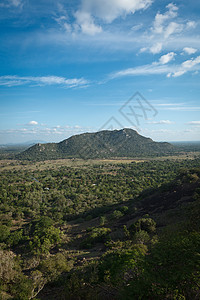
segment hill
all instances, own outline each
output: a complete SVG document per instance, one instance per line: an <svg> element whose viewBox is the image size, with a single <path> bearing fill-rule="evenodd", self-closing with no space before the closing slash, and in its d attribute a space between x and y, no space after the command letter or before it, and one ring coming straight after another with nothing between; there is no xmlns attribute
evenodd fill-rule
<svg viewBox="0 0 200 300"><path fill-rule="evenodd" d="M24 151L16 156L17 159L28 160L45 160L49 159L72 158L80 158L84 159L95 158L135 157L150 156L159 156L169 154L173 152L175 148L174 146L168 143L155 142L151 139L140 135L134 130L125 128L127 129L109 131L109 130L102 131L94 133L85 133L73 136L58 143L37 144Z"/></svg>

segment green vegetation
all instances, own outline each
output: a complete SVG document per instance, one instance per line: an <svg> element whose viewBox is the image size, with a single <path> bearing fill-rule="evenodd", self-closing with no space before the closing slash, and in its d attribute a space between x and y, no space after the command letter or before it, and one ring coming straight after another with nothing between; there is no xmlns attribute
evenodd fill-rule
<svg viewBox="0 0 200 300"><path fill-rule="evenodd" d="M199 298L200 284L200 219L200 159L172 160L166 158L165 160L152 160L140 162L120 163L98 161L94 164L85 163L77 165L74 161L68 166L53 162L49 165L44 163L39 164L12 162L12 166L4 164L0 176L0 299L71 299L90 300L103 298L124 300L145 299L182 299L191 300Z"/></svg>
<svg viewBox="0 0 200 300"><path fill-rule="evenodd" d="M172 145L168 143L161 143L155 142L149 138L144 137L138 134L135 130L129 129L121 129L123 130L106 131L102 131L94 133L86 133L70 137L70 138L59 143L37 144L16 156L19 159L24 160L37 161L64 158L79 158L86 159L126 157L147 157L167 155L177 152L176 148Z"/></svg>

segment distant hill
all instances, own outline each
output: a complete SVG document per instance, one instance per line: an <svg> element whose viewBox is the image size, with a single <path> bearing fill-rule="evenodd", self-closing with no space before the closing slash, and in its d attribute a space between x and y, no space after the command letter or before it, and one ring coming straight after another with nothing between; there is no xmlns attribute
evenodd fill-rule
<svg viewBox="0 0 200 300"><path fill-rule="evenodd" d="M85 159L106 158L112 158L127 157L131 158L135 157L154 156L158 156L170 154L174 151L175 147L169 143L163 142L155 142L151 139L140 135L134 130L125 128L121 130L115 130L111 131L107 130L94 133L85 133L73 136L58 143L51 143L43 144L39 143L29 148L16 156L17 159L28 160L43 160L67 158L81 158Z"/></svg>
<svg viewBox="0 0 200 300"><path fill-rule="evenodd" d="M0 148L12 148L10 147L14 148L25 147L30 147L38 143L46 143L45 141L37 140L30 140L32 141L28 141L20 143L14 143L0 144Z"/></svg>

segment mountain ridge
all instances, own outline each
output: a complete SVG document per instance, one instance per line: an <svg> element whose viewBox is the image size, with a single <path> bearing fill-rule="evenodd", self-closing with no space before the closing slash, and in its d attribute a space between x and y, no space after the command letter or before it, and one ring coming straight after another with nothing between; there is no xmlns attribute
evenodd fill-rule
<svg viewBox="0 0 200 300"><path fill-rule="evenodd" d="M173 152L174 146L166 142L156 142L149 138L143 136L133 129L126 128L118 130L104 130L93 133L84 133L72 136L58 143L49 143L43 144L39 143L29 148L16 156L17 159L37 160L41 160L69 158L95 159L102 158L106 159L107 158L149 156L165 155Z"/></svg>

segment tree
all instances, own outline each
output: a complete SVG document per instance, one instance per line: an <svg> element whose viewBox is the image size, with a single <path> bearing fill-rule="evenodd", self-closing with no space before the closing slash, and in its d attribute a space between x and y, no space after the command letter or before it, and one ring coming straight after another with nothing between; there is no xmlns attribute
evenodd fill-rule
<svg viewBox="0 0 200 300"><path fill-rule="evenodd" d="M4 242L8 237L10 235L10 231L9 227L5 226L7 225L1 225L0 223L0 242Z"/></svg>

